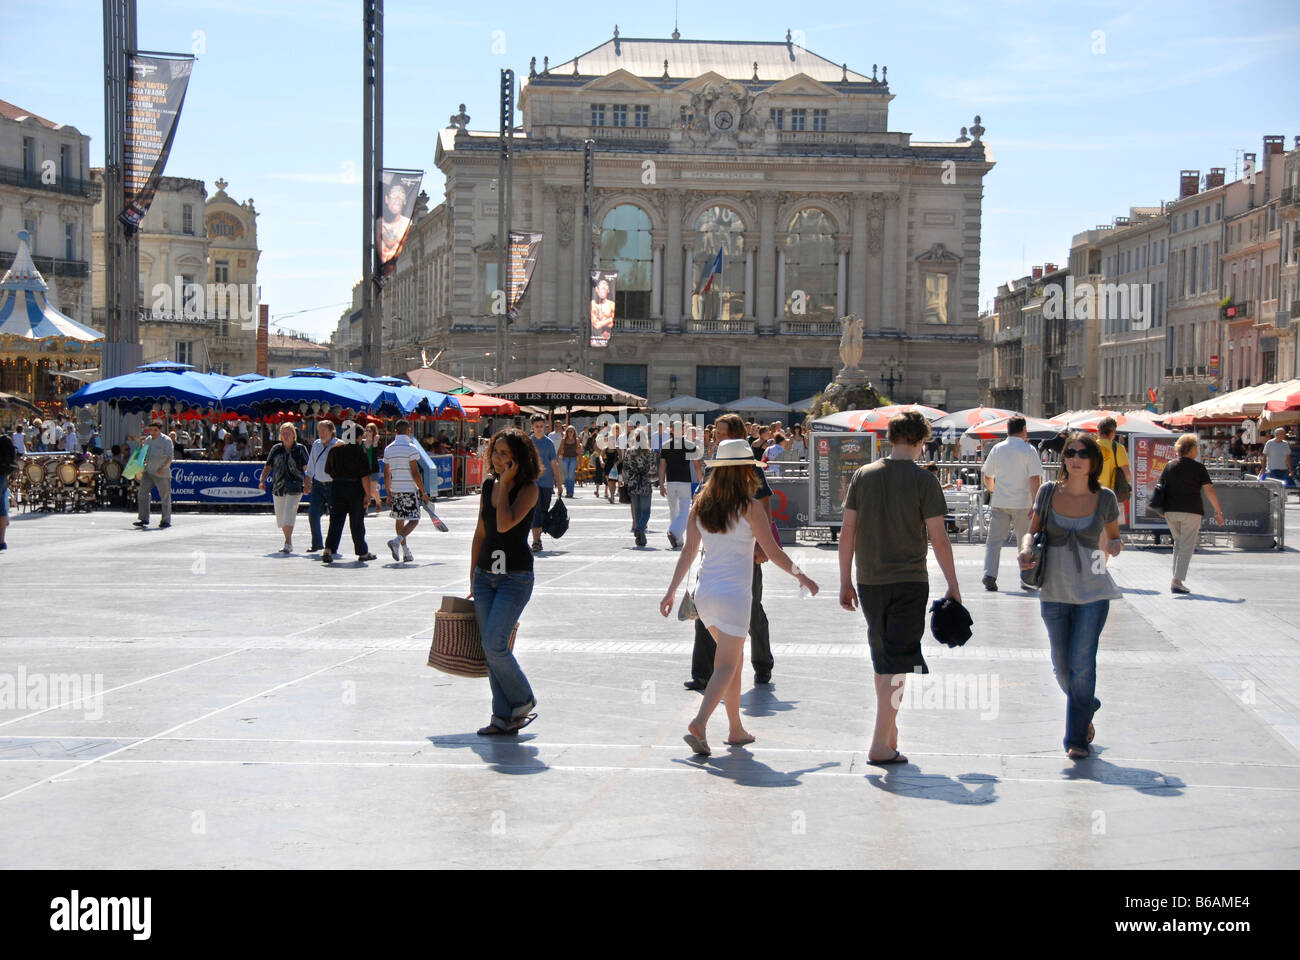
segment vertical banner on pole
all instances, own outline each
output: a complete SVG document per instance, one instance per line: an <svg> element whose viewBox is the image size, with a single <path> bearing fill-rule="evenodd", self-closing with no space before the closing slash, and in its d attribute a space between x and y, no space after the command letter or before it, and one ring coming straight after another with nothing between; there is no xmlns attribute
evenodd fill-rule
<svg viewBox="0 0 1300 960"><path fill-rule="evenodd" d="M375 221L375 245L377 265L374 275L376 285L381 286L393 272L396 260L403 249L410 229L414 209L422 181L423 171L381 170L382 196L381 208Z"/></svg>
<svg viewBox="0 0 1300 960"><path fill-rule="evenodd" d="M507 270L507 318L513 323L518 317L518 306L526 293L537 261L538 252L543 235L539 233L510 233L510 243Z"/></svg>
<svg viewBox="0 0 1300 960"><path fill-rule="evenodd" d="M149 55L135 54L129 56L126 101L126 127L123 148L123 183L126 204L119 218L129 235L137 231L150 206L169 155L194 62L194 57L179 55Z"/></svg>
<svg viewBox="0 0 1300 960"><path fill-rule="evenodd" d="M618 274L614 272L606 272L593 270L591 276L590 319L590 345L594 347L608 347L613 332L615 317L615 286Z"/></svg>

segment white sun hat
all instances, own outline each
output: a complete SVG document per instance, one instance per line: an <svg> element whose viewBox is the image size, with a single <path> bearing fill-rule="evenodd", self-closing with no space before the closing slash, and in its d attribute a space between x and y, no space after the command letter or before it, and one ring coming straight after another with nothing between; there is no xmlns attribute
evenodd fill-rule
<svg viewBox="0 0 1300 960"><path fill-rule="evenodd" d="M717 448L714 459L705 462L705 466L712 468L717 467L740 466L748 465L753 466L759 463L754 459L752 449L744 439L728 439L721 441Z"/></svg>

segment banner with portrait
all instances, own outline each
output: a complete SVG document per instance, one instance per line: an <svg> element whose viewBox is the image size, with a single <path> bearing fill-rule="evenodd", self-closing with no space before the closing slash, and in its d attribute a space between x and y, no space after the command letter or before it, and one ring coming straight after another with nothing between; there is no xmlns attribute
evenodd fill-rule
<svg viewBox="0 0 1300 960"><path fill-rule="evenodd" d="M194 57L178 55L136 55L128 56L123 161L124 208L119 217L129 237L137 231L152 202L169 155L194 62Z"/></svg>
<svg viewBox="0 0 1300 960"><path fill-rule="evenodd" d="M537 260L538 253L543 235L539 233L511 232L507 266L507 316L512 322L517 318L519 305L527 291Z"/></svg>
<svg viewBox="0 0 1300 960"><path fill-rule="evenodd" d="M615 286L618 274L614 272L593 271L591 275L590 318L591 331L590 345L594 347L608 347L612 335L615 318Z"/></svg>
<svg viewBox="0 0 1300 960"><path fill-rule="evenodd" d="M420 191L423 171L383 169L380 174L382 187L380 208L376 216L375 236L376 266L374 278L377 285L382 285L384 281L395 270L395 261L403 250L409 231L415 204Z"/></svg>

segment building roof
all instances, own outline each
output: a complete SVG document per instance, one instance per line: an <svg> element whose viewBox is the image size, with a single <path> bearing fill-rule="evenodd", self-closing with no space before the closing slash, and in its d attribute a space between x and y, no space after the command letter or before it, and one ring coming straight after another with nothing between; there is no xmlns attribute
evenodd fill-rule
<svg viewBox="0 0 1300 960"><path fill-rule="evenodd" d="M304 352L317 351L328 352L328 345L320 343L301 337L278 333L268 333L268 349Z"/></svg>
<svg viewBox="0 0 1300 960"><path fill-rule="evenodd" d="M11 120L17 121L27 118L33 119L49 129L57 129L60 125L24 109L0 98L0 117Z"/></svg>
<svg viewBox="0 0 1300 960"><path fill-rule="evenodd" d="M822 82L837 83L846 77L844 67L793 43L771 42L630 38L613 38L576 57L579 73L584 76L605 75L623 68L637 77L662 78L666 59L670 78L695 77L713 71L728 79L753 80L756 62L758 78L763 81L779 81L801 74ZM548 78L559 79L574 72L574 59L550 67ZM872 83L871 77L847 70L847 81L855 83Z"/></svg>

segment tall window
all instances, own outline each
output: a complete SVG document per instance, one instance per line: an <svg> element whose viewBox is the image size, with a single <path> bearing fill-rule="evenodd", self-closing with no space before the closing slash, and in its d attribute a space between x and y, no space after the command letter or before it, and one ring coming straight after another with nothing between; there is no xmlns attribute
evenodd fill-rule
<svg viewBox="0 0 1300 960"><path fill-rule="evenodd" d="M628 107L626 104L615 104L613 107L613 126L618 127L627 127Z"/></svg>
<svg viewBox="0 0 1300 960"><path fill-rule="evenodd" d="M805 208L794 215L789 224L785 252L785 294L784 315L792 319L834 320L836 312L837 274L838 265L835 250L835 230L828 216L818 208Z"/></svg>
<svg viewBox="0 0 1300 960"><path fill-rule="evenodd" d="M740 366L696 366L696 396L714 403L724 404L740 398Z"/></svg>
<svg viewBox="0 0 1300 960"><path fill-rule="evenodd" d="M28 175L34 174L36 170L36 164L35 143L34 138L28 137L24 137L22 141L22 160L24 173Z"/></svg>
<svg viewBox="0 0 1300 960"><path fill-rule="evenodd" d="M774 108L769 110L769 120L774 129L779 130L784 130L784 110Z"/></svg>
<svg viewBox="0 0 1300 960"><path fill-rule="evenodd" d="M701 213L695 224L695 241L693 249L693 278L692 317L696 320L739 321L745 316L744 292L745 256L743 245L744 223L736 213L727 207L714 206ZM722 270L719 276L711 272L720 251L722 252Z"/></svg>
<svg viewBox="0 0 1300 960"><path fill-rule="evenodd" d="M600 261L602 271L617 271L618 277L615 286L615 317L638 319L649 319L652 284L652 269L651 222L647 214L635 205L626 204L613 208L603 219L600 241Z"/></svg>
<svg viewBox="0 0 1300 960"><path fill-rule="evenodd" d="M194 235L194 209L192 204L184 204L182 208L182 233L186 235Z"/></svg>
<svg viewBox="0 0 1300 960"><path fill-rule="evenodd" d="M197 309L198 305L198 289L194 282L194 276L186 274L182 276L183 306L183 310L188 312Z"/></svg>
<svg viewBox="0 0 1300 960"><path fill-rule="evenodd" d="M65 224L64 239L64 259L72 261L76 259L76 231L75 224Z"/></svg>
<svg viewBox="0 0 1300 960"><path fill-rule="evenodd" d="M813 131L826 131L828 127L828 110L824 109L813 109Z"/></svg>
<svg viewBox="0 0 1300 960"><path fill-rule="evenodd" d="M177 363L190 364L194 364L194 343L189 341L180 341L175 344L176 348L175 360Z"/></svg>
<svg viewBox="0 0 1300 960"><path fill-rule="evenodd" d="M605 126L605 104L593 104L590 109L591 111L591 126Z"/></svg>
<svg viewBox="0 0 1300 960"><path fill-rule="evenodd" d="M73 175L71 157L71 147L65 144L60 146L60 176L63 181L71 180Z"/></svg>
<svg viewBox="0 0 1300 960"><path fill-rule="evenodd" d="M494 260L484 263L484 284L482 289L483 297L483 305L481 314L486 316L492 314L494 298L494 292L498 290L500 286L498 282L498 263Z"/></svg>
<svg viewBox="0 0 1300 960"><path fill-rule="evenodd" d="M643 128L648 127L649 123L649 105L635 105L635 112L634 121L636 127Z"/></svg>
<svg viewBox="0 0 1300 960"><path fill-rule="evenodd" d="M229 260L223 259L218 259L214 261L214 282L223 284L230 282L230 265Z"/></svg>
<svg viewBox="0 0 1300 960"><path fill-rule="evenodd" d="M944 324L948 323L948 304L950 279L948 273L930 272L924 275L925 295L924 317L927 323Z"/></svg>
<svg viewBox="0 0 1300 960"><path fill-rule="evenodd" d="M801 131L806 130L806 109L801 108L791 109L791 122L790 129L794 131Z"/></svg>

